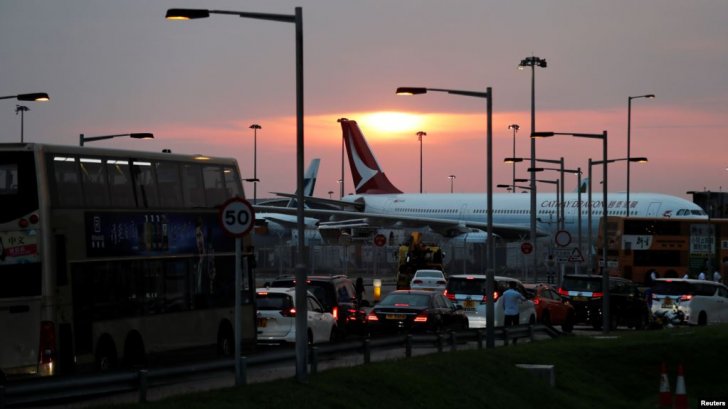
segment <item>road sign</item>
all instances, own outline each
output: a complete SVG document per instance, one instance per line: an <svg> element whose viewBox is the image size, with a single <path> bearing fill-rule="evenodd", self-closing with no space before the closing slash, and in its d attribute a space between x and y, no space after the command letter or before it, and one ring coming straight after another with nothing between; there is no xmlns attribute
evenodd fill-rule
<svg viewBox="0 0 728 409"><path fill-rule="evenodd" d="M560 230L554 235L555 244L560 247L564 247L568 246L571 242L571 236L569 232L565 230Z"/></svg>
<svg viewBox="0 0 728 409"><path fill-rule="evenodd" d="M529 242L523 242L520 247L521 250L523 254L530 254L533 250L533 245Z"/></svg>
<svg viewBox="0 0 728 409"><path fill-rule="evenodd" d="M385 245L387 240L385 236L381 234L377 234L374 238L374 244L379 247L381 247Z"/></svg>
<svg viewBox="0 0 728 409"><path fill-rule="evenodd" d="M574 263L580 263L584 261L584 258L580 250L576 247L564 247L554 249L554 255L556 259L559 263L573 262Z"/></svg>
<svg viewBox="0 0 728 409"><path fill-rule="evenodd" d="M226 233L234 237L241 237L248 233L253 227L255 218L254 211L250 203L246 200L240 197L233 197L223 204L218 215L220 224Z"/></svg>
<svg viewBox="0 0 728 409"><path fill-rule="evenodd" d="M573 262L578 263L584 262L584 258L581 252L578 247L577 247L572 250L572 251L568 259L569 262Z"/></svg>

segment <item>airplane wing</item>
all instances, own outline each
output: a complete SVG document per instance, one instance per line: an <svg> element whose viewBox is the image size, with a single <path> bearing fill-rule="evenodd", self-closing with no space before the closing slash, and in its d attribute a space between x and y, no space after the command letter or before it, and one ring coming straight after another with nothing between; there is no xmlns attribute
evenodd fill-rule
<svg viewBox="0 0 728 409"><path fill-rule="evenodd" d="M426 226L437 232L446 236L451 236L467 232L473 229L487 231L487 222L462 221L439 218L414 217L376 213L366 213L355 211L320 209L313 209L309 208L304 210L305 216L319 218L319 230L336 229L358 227L392 227L401 228L410 227L414 228ZM507 224L493 224L493 233L497 236L509 240L522 239L530 235L530 227ZM296 208L283 208L264 206L254 206L256 212L278 212L290 214L296 214ZM538 231L536 235L547 236L546 232Z"/></svg>
<svg viewBox="0 0 728 409"><path fill-rule="evenodd" d="M335 208L349 210L355 210L360 211L364 209L364 205L361 203L357 203L332 199L327 199L318 197L308 196L304 196L304 203L307 205L323 205L318 207ZM276 192L270 192L273 194L283 197L297 199L295 194Z"/></svg>

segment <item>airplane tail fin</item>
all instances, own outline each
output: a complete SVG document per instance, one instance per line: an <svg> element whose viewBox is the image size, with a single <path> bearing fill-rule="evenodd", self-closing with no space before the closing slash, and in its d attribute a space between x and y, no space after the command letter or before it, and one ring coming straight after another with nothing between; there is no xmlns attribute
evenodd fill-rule
<svg viewBox="0 0 728 409"><path fill-rule="evenodd" d="M320 163L320 159L315 157L311 162L305 172L304 176L304 180L303 193L304 197L308 197L313 196L314 188L316 183L318 170ZM291 198L286 206L287 207L297 207L295 198Z"/></svg>
<svg viewBox="0 0 728 409"><path fill-rule="evenodd" d="M343 136L347 150L350 168L355 186L355 192L358 194L376 194L403 193L393 185L382 171L375 157L358 126L356 121L346 120L340 120L342 128Z"/></svg>
<svg viewBox="0 0 728 409"><path fill-rule="evenodd" d="M576 187L578 188L573 191L575 192L588 193L589 179L588 177L582 179L580 186Z"/></svg>

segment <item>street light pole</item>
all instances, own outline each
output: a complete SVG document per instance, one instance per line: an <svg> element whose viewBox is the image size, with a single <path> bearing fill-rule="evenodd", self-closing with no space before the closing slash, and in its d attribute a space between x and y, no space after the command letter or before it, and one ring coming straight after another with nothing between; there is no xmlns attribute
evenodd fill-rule
<svg viewBox="0 0 728 409"><path fill-rule="evenodd" d="M422 146L423 136L427 136L427 133L423 131L419 131L415 134L418 136L418 139L420 147L420 165L419 174L420 180L419 191L421 195L423 192L423 144Z"/></svg>
<svg viewBox="0 0 728 409"><path fill-rule="evenodd" d="M518 124L512 124L508 126L508 128L513 130L513 149L512 151L513 157L516 157L516 134L520 127ZM516 172L516 163L515 160L512 164L512 177L513 183L515 186ZM516 193L515 189L513 189L513 193Z"/></svg>
<svg viewBox="0 0 728 409"><path fill-rule="evenodd" d="M295 7L295 13L291 15L264 13L213 10L195 9L167 9L166 19L190 19L207 18L211 14L226 14L246 18L291 23L295 24L295 50L296 116L297 127L296 148L296 172L297 190L296 194L297 204L297 226L298 236L295 272L296 279L295 300L297 311L295 322L296 334L296 377L299 382L307 382L307 300L305 250L304 198L303 193L304 177L303 173L304 149L304 113L303 76L303 32L302 7Z"/></svg>
<svg viewBox="0 0 728 409"><path fill-rule="evenodd" d="M564 135L602 140L603 156L603 188L602 219L603 243L601 268L603 296L602 313L602 325L603 333L608 334L610 330L610 319L609 302L610 296L608 275L606 266L607 260L608 236L606 233L608 210L608 172L607 166L608 160L607 158L608 134L605 129L601 134L577 133L538 132L532 132L531 138L542 137L548 137L556 135Z"/></svg>
<svg viewBox="0 0 728 409"><path fill-rule="evenodd" d="M534 278L536 277L537 261L536 223L537 217L537 191L535 175L531 174L530 210L531 214L530 225L530 240L533 247L533 270ZM531 133L533 134L536 128L535 109L535 67L538 66L544 68L548 67L546 60L535 56L523 58L518 67L521 71L525 67L531 67ZM536 167L535 159L536 157L536 142L534 138L531 138L531 169Z"/></svg>
<svg viewBox="0 0 728 409"><path fill-rule="evenodd" d="M125 133L123 134L116 134L112 135L98 136L88 137L83 134L80 134L79 139L79 146L84 146L85 142L90 142L115 138L120 137L129 137L135 139L153 139L154 135L151 133Z"/></svg>
<svg viewBox="0 0 728 409"><path fill-rule="evenodd" d="M340 188L340 199L344 197L344 173L345 169L344 165L345 161L344 157L345 155L345 139L346 135L342 135L341 148L341 169ZM339 123L344 122L349 120L346 118L340 118L336 120Z"/></svg>
<svg viewBox="0 0 728 409"><path fill-rule="evenodd" d="M454 193L453 182L456 177L455 175L449 175L448 177L450 181L450 192L452 195L453 191Z"/></svg>
<svg viewBox="0 0 728 409"><path fill-rule="evenodd" d="M16 105L16 116L19 112L20 113L21 121L21 134L20 142L23 143L24 141L24 112L30 111L29 110L29 108L25 106L20 105Z"/></svg>
<svg viewBox="0 0 728 409"><path fill-rule="evenodd" d="M399 87L396 92L399 95L414 95L427 93L428 91L443 92L455 95L469 96L486 99L487 123L487 154L487 175L486 179L487 189L487 201L486 205L487 225L487 253L488 263L486 271L486 322L488 323L486 327L486 348L495 348L495 333L493 324L495 316L494 314L495 270L495 241L493 233L493 173L492 158L493 154L492 145L492 105L493 95L491 87L487 87L485 92L469 91L433 88L415 87Z"/></svg>
<svg viewBox="0 0 728 409"><path fill-rule="evenodd" d="M254 192L253 203L256 204L257 202L257 184L258 180L257 175L257 130L263 128L257 124L253 124L248 127L254 130L254 171L253 178Z"/></svg>
<svg viewBox="0 0 728 409"><path fill-rule="evenodd" d="M655 94L645 94L647 95L633 96L628 96L628 115L627 138L627 170L626 193L626 216L629 217L630 215L630 182L631 178L630 173L630 168L631 148L631 107L633 99L644 98L651 99L655 98Z"/></svg>

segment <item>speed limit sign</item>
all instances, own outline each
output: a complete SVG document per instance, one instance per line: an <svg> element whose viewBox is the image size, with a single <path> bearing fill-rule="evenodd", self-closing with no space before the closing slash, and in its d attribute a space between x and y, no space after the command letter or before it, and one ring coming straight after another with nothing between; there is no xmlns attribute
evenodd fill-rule
<svg viewBox="0 0 728 409"><path fill-rule="evenodd" d="M248 201L240 197L233 197L225 202L221 207L218 215L220 224L226 233L234 237L241 237L248 233L253 227L255 218L254 209Z"/></svg>

